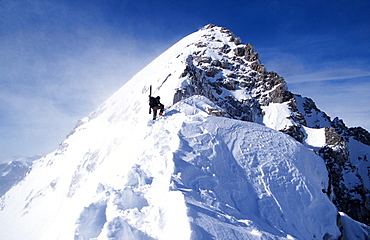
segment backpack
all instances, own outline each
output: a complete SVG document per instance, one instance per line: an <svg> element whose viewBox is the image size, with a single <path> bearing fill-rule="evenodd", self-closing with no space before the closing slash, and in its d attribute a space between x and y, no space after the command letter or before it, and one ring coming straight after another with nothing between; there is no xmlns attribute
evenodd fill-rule
<svg viewBox="0 0 370 240"><path fill-rule="evenodd" d="M150 97L150 101L149 104L152 109L153 107L158 105L159 104L158 99L154 98L155 97Z"/></svg>

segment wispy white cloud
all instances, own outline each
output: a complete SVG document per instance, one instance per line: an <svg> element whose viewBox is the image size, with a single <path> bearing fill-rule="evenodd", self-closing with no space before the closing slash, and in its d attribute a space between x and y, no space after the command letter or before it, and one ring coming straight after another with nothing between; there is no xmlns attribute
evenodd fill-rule
<svg viewBox="0 0 370 240"><path fill-rule="evenodd" d="M296 83L298 82L302 83L309 82L324 81L341 80L359 78L366 77L370 77L370 71L369 71L362 69L355 69L355 65L354 68L350 68L347 67L343 68L334 68L315 71L308 72L295 75L289 75L285 77L290 79Z"/></svg>
<svg viewBox="0 0 370 240"><path fill-rule="evenodd" d="M63 139L70 129L72 129L73 125L76 120L62 109L55 106L53 102L49 99L36 96L29 97L25 97L21 95L12 93L2 89L0 93L0 100L2 107L0 110L0 120L1 124L0 131L1 131L0 146L2 154L9 157L15 153L26 154L30 156L50 152L58 147L58 145Z"/></svg>
<svg viewBox="0 0 370 240"><path fill-rule="evenodd" d="M355 60L347 61L332 59L324 61L318 60L314 62L305 60L304 55L284 52L277 49L272 50L268 49L267 51L265 64L268 70L275 71L285 78L295 82L306 82L327 81L345 79L350 79L370 76L370 68L366 63L360 62L356 62Z"/></svg>
<svg viewBox="0 0 370 240"><path fill-rule="evenodd" d="M77 50L79 54L66 55L60 50L43 52L42 54L53 54L53 61L37 56L31 56L32 49L25 49L31 53L20 52L15 46L8 56L12 61L0 61L2 75L0 81L2 86L1 93L1 118L6 123L2 128L2 140L0 146L3 154L12 148L13 153L16 142L20 152L29 153L28 155L43 154L48 152L39 152L46 149L55 148L59 142L63 140L66 134L71 130L78 119L83 117L93 110L111 95L136 73L153 59L167 46L162 46L152 43L153 50L148 51L147 46L143 48L132 39L123 39L105 35L110 45L106 45L103 40L86 41L84 52L77 49L70 49L70 51ZM35 141L31 139L39 139L37 146L37 152L33 152L30 148L34 147ZM22 54L30 55L28 59L23 59ZM24 135L30 136L24 139ZM4 139L5 135L9 139Z"/></svg>

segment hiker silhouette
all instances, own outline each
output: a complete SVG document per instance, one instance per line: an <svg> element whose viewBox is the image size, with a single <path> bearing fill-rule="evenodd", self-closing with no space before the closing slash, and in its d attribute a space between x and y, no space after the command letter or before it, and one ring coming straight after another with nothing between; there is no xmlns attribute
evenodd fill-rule
<svg viewBox="0 0 370 240"><path fill-rule="evenodd" d="M153 120L155 120L157 116L157 111L160 110L159 115L161 116L163 113L164 109L164 105L160 103L160 98L158 95L157 97L153 98L155 97L150 97L150 99L149 103L150 107L153 111Z"/></svg>

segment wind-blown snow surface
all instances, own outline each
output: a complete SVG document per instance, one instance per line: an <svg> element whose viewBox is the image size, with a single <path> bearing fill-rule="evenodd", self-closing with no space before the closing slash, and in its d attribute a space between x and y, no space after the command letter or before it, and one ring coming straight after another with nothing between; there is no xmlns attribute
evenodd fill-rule
<svg viewBox="0 0 370 240"><path fill-rule="evenodd" d="M2 200L0 217L1 239L154 239L275 239L321 239L325 236L335 238L340 234L336 225L337 210L321 190L327 187L326 169L322 160L290 137L261 125L211 116L206 113L208 107L216 108L207 98L196 96L179 103L170 108L165 116L153 123L137 116L122 116L132 120L131 125L125 125L113 116L106 118L111 114L118 114L118 109L103 112L100 116L78 126L73 134L63 143L64 147L37 162L30 173L23 182L9 191Z"/></svg>

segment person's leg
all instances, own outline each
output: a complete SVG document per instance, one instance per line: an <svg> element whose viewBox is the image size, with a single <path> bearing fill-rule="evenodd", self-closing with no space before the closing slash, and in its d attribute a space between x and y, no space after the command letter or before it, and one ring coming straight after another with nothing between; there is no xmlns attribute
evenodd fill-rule
<svg viewBox="0 0 370 240"><path fill-rule="evenodd" d="M152 108L153 110L153 120L155 120L157 115L157 111L158 109L156 106Z"/></svg>
<svg viewBox="0 0 370 240"><path fill-rule="evenodd" d="M162 104L160 104L160 115L162 115L164 110L164 105Z"/></svg>

